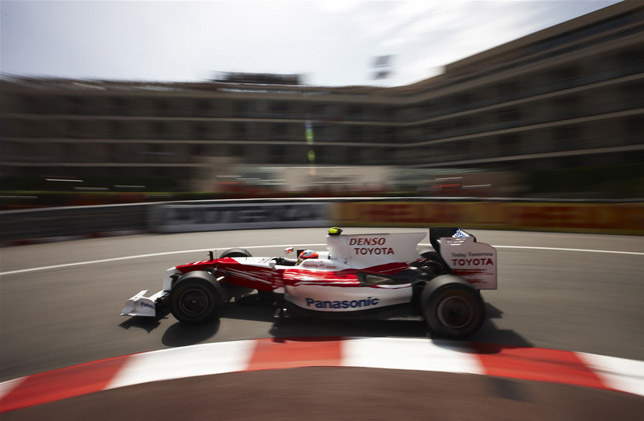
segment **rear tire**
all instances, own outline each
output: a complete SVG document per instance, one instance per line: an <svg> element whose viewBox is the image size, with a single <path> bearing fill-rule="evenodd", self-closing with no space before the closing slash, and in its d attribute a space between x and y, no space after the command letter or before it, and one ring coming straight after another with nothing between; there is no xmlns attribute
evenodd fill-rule
<svg viewBox="0 0 644 421"><path fill-rule="evenodd" d="M174 317L181 322L191 324L204 322L218 317L220 309L223 304L223 296L221 287L217 281L213 279L209 274L200 272L201 273L190 273L188 277L178 280L171 292L170 297L170 308Z"/></svg>
<svg viewBox="0 0 644 421"><path fill-rule="evenodd" d="M431 332L439 336L454 339L460 339L468 337L475 333L481 326L485 317L485 306L479 292L466 281L461 278L449 275L443 275L435 278L426 285L421 297L421 303L424 318Z"/></svg>

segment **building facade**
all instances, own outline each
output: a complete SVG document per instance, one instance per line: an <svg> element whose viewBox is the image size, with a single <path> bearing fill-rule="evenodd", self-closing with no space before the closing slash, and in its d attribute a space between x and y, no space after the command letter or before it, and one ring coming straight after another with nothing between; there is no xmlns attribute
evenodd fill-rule
<svg viewBox="0 0 644 421"><path fill-rule="evenodd" d="M619 3L448 65L442 75L407 86L388 88L364 87L314 87L301 85L297 76L234 75L203 83L162 83L45 79L6 76L1 83L1 174L4 180L56 176L105 179L138 184L155 179L175 183L173 188L186 189L206 171L240 163L261 166L341 165L398 166L417 169L450 168L498 168L524 171L564 168L635 165L644 161L644 7L639 2Z"/></svg>

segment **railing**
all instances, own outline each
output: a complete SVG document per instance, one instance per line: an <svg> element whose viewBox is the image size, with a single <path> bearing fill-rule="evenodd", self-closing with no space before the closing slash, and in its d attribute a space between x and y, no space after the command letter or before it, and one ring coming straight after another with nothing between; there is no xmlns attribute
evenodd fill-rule
<svg viewBox="0 0 644 421"><path fill-rule="evenodd" d="M168 233L244 229L324 227L333 225L346 226L403 226L407 227L456 226L467 228L527 230L644 235L644 200L611 201L476 198L317 198L313 199L264 199L164 202L144 204L66 207L0 212L0 241L5 245L19 244L27 240L108 235L147 232Z"/></svg>
<svg viewBox="0 0 644 421"><path fill-rule="evenodd" d="M120 233L139 232L147 230L147 212L150 204L87 206L48 208L32 210L8 211L0 212L0 241L9 243L33 239L45 239L56 237L97 235L109 233Z"/></svg>

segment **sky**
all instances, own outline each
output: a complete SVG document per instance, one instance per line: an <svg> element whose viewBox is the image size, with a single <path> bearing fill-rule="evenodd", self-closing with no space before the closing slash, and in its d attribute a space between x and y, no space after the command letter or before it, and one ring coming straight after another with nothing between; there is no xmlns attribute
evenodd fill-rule
<svg viewBox="0 0 644 421"><path fill-rule="evenodd" d="M191 82L213 79L218 72L301 74L305 83L318 86L374 85L381 86L406 85L439 74L445 65L540 30L608 6L619 1L556 0L472 1L451 0L397 1L140 1L4 1L0 1L0 71L5 75L111 80ZM374 60L380 56L393 56L389 61L390 76L385 79L374 80Z"/></svg>

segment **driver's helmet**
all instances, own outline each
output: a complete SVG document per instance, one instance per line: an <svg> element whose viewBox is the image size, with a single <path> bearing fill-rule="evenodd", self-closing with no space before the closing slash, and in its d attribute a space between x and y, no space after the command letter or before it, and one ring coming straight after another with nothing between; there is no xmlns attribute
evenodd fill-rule
<svg viewBox="0 0 644 421"><path fill-rule="evenodd" d="M317 252L313 250L303 250L299 255L297 261L297 265L301 264L304 260L309 259L316 259L319 257Z"/></svg>

